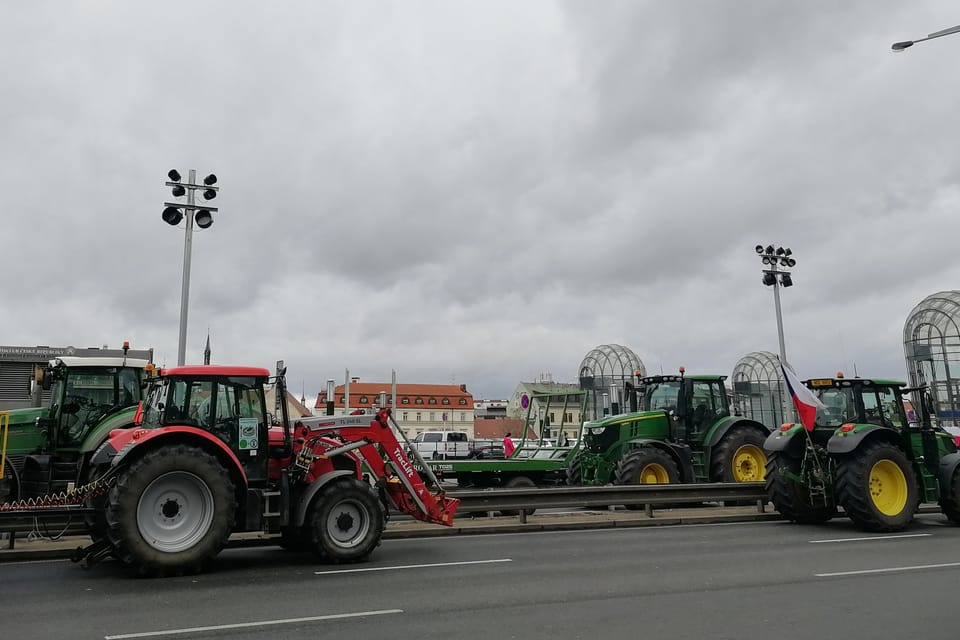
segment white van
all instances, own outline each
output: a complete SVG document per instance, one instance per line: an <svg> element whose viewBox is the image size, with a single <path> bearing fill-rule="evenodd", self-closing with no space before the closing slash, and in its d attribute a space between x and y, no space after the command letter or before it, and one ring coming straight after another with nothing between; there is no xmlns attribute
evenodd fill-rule
<svg viewBox="0 0 960 640"><path fill-rule="evenodd" d="M470 444L466 433L453 431L424 431L416 436L413 440L413 445L424 459L441 459L468 458L470 451Z"/></svg>

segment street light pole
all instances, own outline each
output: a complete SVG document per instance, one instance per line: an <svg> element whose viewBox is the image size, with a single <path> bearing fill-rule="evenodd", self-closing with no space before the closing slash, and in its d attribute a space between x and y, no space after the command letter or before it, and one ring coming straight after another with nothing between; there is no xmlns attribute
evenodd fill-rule
<svg viewBox="0 0 960 640"><path fill-rule="evenodd" d="M796 261L790 248L777 247L775 250L772 244L765 247L761 245L756 245L755 250L765 266L762 281L765 286L773 286L779 345L779 355L781 363L786 367L787 363L785 351L785 345L780 294L780 287L789 287L793 285L791 273L786 268L792 268L796 265ZM794 411L791 403L785 401L781 393L781 397L785 420L789 415L790 421L794 421Z"/></svg>
<svg viewBox="0 0 960 640"><path fill-rule="evenodd" d="M166 202L162 217L164 221L173 226L177 225L185 218L185 230L180 319L177 365L182 367L185 363L186 341L193 228L195 223L201 229L206 229L213 224L213 214L219 208L196 204L195 192L199 189L204 200L211 200L215 198L219 189L216 185L217 177L213 174L209 174L200 185L196 183L196 169L189 170L187 183L181 183L181 175L175 168L167 174L170 180L164 184L171 187L173 196L179 198L186 195L188 203L184 204Z"/></svg>
<svg viewBox="0 0 960 640"><path fill-rule="evenodd" d="M188 189L187 194L188 206L186 210L186 216L182 284L177 364L182 367L185 363L185 357L187 326L190 276L194 214L195 195L193 189ZM190 169L188 178L189 184L195 184L196 176L196 170Z"/></svg>

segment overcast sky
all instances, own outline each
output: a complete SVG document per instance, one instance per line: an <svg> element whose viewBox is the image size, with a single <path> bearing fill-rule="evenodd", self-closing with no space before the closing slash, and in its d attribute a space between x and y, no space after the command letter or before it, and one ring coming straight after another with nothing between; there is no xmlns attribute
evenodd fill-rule
<svg viewBox="0 0 960 640"><path fill-rule="evenodd" d="M3 201L0 345L152 346L159 364L176 364L184 232L161 221L168 169L218 174L221 189L214 226L194 235L186 362L200 362L209 326L215 363L272 366L285 359L291 388L313 399L327 378L388 381L463 384L478 398L506 398L518 383L549 372L557 381L574 381L582 358L597 345L616 342L634 349L648 369L728 374L746 352L778 349L772 288L763 287L756 243L790 246L797 260L793 287L782 291L787 356L803 378L857 368L861 376L905 377L901 330L911 309L932 292L960 288L956 238L960 235L960 90L953 65L960 56L960 33L893 54L889 45L960 23L958 5L946 0L771 1L389 2L41 2L7 2L0 28L5 63L0 68L0 185Z"/></svg>

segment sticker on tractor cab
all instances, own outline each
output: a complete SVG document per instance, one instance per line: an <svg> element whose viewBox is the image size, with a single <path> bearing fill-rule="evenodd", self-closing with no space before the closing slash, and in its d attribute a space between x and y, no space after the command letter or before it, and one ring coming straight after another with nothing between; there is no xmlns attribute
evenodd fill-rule
<svg viewBox="0 0 960 640"><path fill-rule="evenodd" d="M834 382L832 379L810 379L809 382L809 386L814 387L826 387L833 386Z"/></svg>
<svg viewBox="0 0 960 640"><path fill-rule="evenodd" d="M250 450L258 448L258 428L259 422L257 418L239 418L239 450Z"/></svg>

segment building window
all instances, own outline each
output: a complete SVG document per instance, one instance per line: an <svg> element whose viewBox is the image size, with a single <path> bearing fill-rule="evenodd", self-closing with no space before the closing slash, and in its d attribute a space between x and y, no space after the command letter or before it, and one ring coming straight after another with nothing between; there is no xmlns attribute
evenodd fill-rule
<svg viewBox="0 0 960 640"><path fill-rule="evenodd" d="M368 402L368 398L365 396L360 396L359 401L360 403L365 404Z"/></svg>
<svg viewBox="0 0 960 640"><path fill-rule="evenodd" d="M401 404L406 405L410 404L408 403L410 402L408 397L403 397L401 400Z"/></svg>
<svg viewBox="0 0 960 640"><path fill-rule="evenodd" d="M572 413L565 413L564 416L564 422L567 423L572 422L573 418Z"/></svg>
<svg viewBox="0 0 960 640"><path fill-rule="evenodd" d="M551 425L555 423L555 414L552 412L551 411L548 418Z"/></svg>
<svg viewBox="0 0 960 640"><path fill-rule="evenodd" d="M416 412L416 421L421 421L421 412L417 411L419 412Z"/></svg>
<svg viewBox="0 0 960 640"><path fill-rule="evenodd" d="M430 412L429 415L429 421L433 422L434 420L435 422L435 414L434 412Z"/></svg>
<svg viewBox="0 0 960 640"><path fill-rule="evenodd" d="M450 403L450 402L449 398L443 398L442 403L444 405L449 405Z"/></svg>
<svg viewBox="0 0 960 640"><path fill-rule="evenodd" d="M340 402L341 404L345 404L346 402L346 397L345 395L340 397Z"/></svg>
<svg viewBox="0 0 960 640"><path fill-rule="evenodd" d="M415 400L415 404L420 405L424 404L423 403L423 399L421 397L417 397Z"/></svg>
<svg viewBox="0 0 960 640"><path fill-rule="evenodd" d="M461 412L460 415L460 420L461 422L466 421L466 414Z"/></svg>
<svg viewBox="0 0 960 640"><path fill-rule="evenodd" d="M437 404L437 400L435 397L431 397L428 401L428 404L432 405L436 405Z"/></svg>
<svg viewBox="0 0 960 640"><path fill-rule="evenodd" d="M459 405L464 406L468 403L467 402L465 398L460 398L458 402Z"/></svg>
<svg viewBox="0 0 960 640"><path fill-rule="evenodd" d="M408 421L408 413L406 412L402 412L402 420L404 421Z"/></svg>

